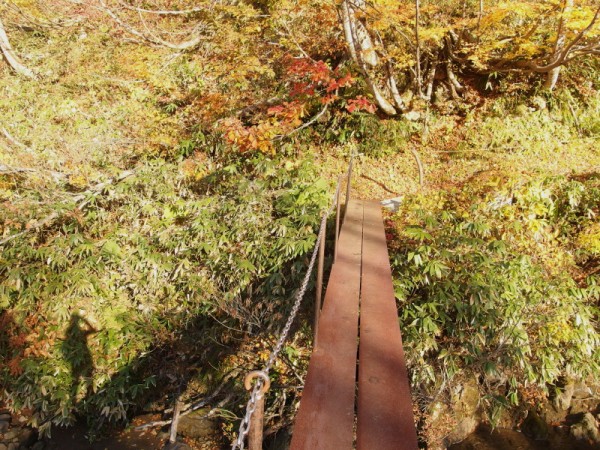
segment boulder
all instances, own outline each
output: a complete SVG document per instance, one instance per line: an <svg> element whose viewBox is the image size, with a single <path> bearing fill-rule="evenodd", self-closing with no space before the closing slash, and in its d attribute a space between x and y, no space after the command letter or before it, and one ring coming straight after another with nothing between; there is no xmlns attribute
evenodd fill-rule
<svg viewBox="0 0 600 450"><path fill-rule="evenodd" d="M45 445L44 441L37 441L31 448L31 450L44 450L45 446Z"/></svg>
<svg viewBox="0 0 600 450"><path fill-rule="evenodd" d="M553 402L553 406L559 411L567 411L571 406L573 397L575 390L575 385L572 381L565 386L561 392L556 395Z"/></svg>
<svg viewBox="0 0 600 450"><path fill-rule="evenodd" d="M458 418L472 416L476 414L479 407L480 397L478 384L476 380L468 381L457 389L452 397L452 408L456 413Z"/></svg>
<svg viewBox="0 0 600 450"><path fill-rule="evenodd" d="M572 397L575 399L587 399L594 396L594 392L591 386L581 380L573 385L573 390Z"/></svg>
<svg viewBox="0 0 600 450"><path fill-rule="evenodd" d="M473 417L466 417L459 421L459 422L449 435L448 434L444 440L444 443L447 447L453 444L461 442L474 432L479 424L479 420Z"/></svg>
<svg viewBox="0 0 600 450"><path fill-rule="evenodd" d="M541 406L540 415L546 423L556 425L564 422L567 418L568 414L568 410L563 410L557 407L554 402L544 402Z"/></svg>
<svg viewBox="0 0 600 450"><path fill-rule="evenodd" d="M451 404L449 409L456 423L456 425L444 439L444 445L448 446L462 441L475 431L481 419L479 410L480 400L479 386L476 379L471 379L456 387L451 396ZM439 419L446 421L447 414L446 409L443 405L439 404L432 411L432 415L435 420Z"/></svg>
<svg viewBox="0 0 600 450"><path fill-rule="evenodd" d="M535 440L547 440L549 432L549 427L545 420L538 414L536 410L532 409L528 411L527 416L521 425L521 429L522 433L531 438Z"/></svg>
<svg viewBox="0 0 600 450"><path fill-rule="evenodd" d="M173 443L169 442L164 446L163 450L192 450L190 446L185 443L181 442L177 442Z"/></svg>
<svg viewBox="0 0 600 450"><path fill-rule="evenodd" d="M37 433L32 428L26 427L28 428L22 428L19 434L18 439L19 444L24 447L28 447L37 441Z"/></svg>
<svg viewBox="0 0 600 450"><path fill-rule="evenodd" d="M12 429L4 433L4 440L6 441L10 441L18 437L20 433L20 430L18 429Z"/></svg>
<svg viewBox="0 0 600 450"><path fill-rule="evenodd" d="M177 429L178 433L184 436L196 439L201 438L205 438L214 435L218 430L218 423L213 419L206 417L210 409L203 408L182 417L179 421Z"/></svg>
<svg viewBox="0 0 600 450"><path fill-rule="evenodd" d="M571 426L570 431L571 435L579 440L588 440L600 445L600 432L598 428L598 424L594 416L590 413L585 413L581 421Z"/></svg>

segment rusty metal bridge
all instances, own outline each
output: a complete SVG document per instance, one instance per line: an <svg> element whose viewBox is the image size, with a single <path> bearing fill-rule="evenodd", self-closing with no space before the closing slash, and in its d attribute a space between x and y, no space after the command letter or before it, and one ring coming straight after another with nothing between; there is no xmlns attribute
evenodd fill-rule
<svg viewBox="0 0 600 450"><path fill-rule="evenodd" d="M244 439L247 435L250 450L262 449L262 423L264 407L264 396L270 385L268 373L286 338L307 286L309 277L318 253L317 297L315 303L314 347L310 361L301 401L293 429L290 450L416 450L418 446L412 402L392 281L392 277L380 202L350 199L351 160L348 168L346 198L343 224L340 230L340 186L344 177L340 177L332 207L323 217L319 234L304 282L278 343L263 370L251 372L246 379L246 387L252 392L237 440L232 448L244 449ZM322 307L321 296L325 242L325 227L328 215L337 208L335 235L335 255Z"/></svg>
<svg viewBox="0 0 600 450"><path fill-rule="evenodd" d="M293 431L291 450L324 449L405 450L418 449L407 370L403 350L380 203L352 199L347 205L345 218L339 237L337 258L332 268L318 325L318 341L312 353L302 398Z"/></svg>

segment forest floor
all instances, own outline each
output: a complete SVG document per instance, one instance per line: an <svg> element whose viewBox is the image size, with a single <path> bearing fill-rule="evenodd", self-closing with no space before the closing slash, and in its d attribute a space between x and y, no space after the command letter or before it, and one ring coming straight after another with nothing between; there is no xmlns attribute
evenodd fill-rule
<svg viewBox="0 0 600 450"><path fill-rule="evenodd" d="M73 29L52 28L38 34L14 26L10 31L17 50L40 76L35 82L16 77L5 64L0 64L0 240L20 231L29 232L36 222L62 209L83 194L119 177L123 171L143 168L147 180L167 189L188 179L186 164L195 165L194 175L218 184L224 168L229 168L198 135L204 109L221 108L219 97L207 107L202 101L220 91L239 102L263 100L244 77L225 67L217 77L208 55L177 52L128 41L107 25L96 26L93 15ZM583 90L577 99L567 88L545 98L509 89L504 94L478 92L480 106L458 105L459 113L444 114L445 105L437 105L426 120L384 119L362 113L355 114L367 129L359 139L324 139L318 134L330 125L315 124L280 155L269 155L277 169L309 159L315 165L319 180L325 180L330 192L353 154L352 197L379 200L423 194L435 198L437 193L483 185L523 184L534 179L563 175L579 180L600 172L600 92L577 73L565 74L566 79ZM251 368L263 362L273 342L272 335L256 344L256 334L241 329L245 324L212 317L211 309L190 340L196 339L194 345L178 340L169 358L159 351L151 370L168 372L155 393L165 410L171 403L176 390L168 380L178 370L199 378L198 385L228 367ZM48 448L82 450L160 448L165 442L164 428L142 433L129 428L91 445L85 439L85 428L79 424L74 428L54 428ZM286 350L291 361L287 382L293 390L310 354L309 313L303 311L296 340ZM147 193L142 187L130 197L102 191L116 212L88 219L112 230L123 226L119 207ZM184 216L172 218L162 202L176 202L159 188L143 200L150 216L178 225ZM224 437L231 438L239 407L246 400L238 396L220 409ZM103 323L114 326L123 306L100 303ZM198 354L211 353L217 347L227 358L226 365L214 357L197 368ZM55 234L41 245L43 252L68 234L57 221ZM199 183L176 199L183 202L212 188ZM411 150L417 150L424 168L423 186L419 184L418 166ZM174 330L167 316L164 334L188 333L188 329ZM83 224L77 207L64 215ZM164 243L160 238L147 259L155 258ZM12 286L13 282L6 279L1 269L0 282ZM206 449L214 444L196 442L196 448ZM213 326L207 336L202 336L206 322ZM92 249L100 248L105 241L98 238ZM4 297L0 296L0 315L5 308ZM50 265L51 257L35 257ZM134 425L149 417L141 416L133 420ZM140 337L126 335L128 344ZM131 287L128 283L118 294L123 295ZM293 411L293 401L281 403ZM88 294L84 294L81 302L91 302ZM211 332L217 327L226 338ZM79 311L79 303L68 307ZM147 174L155 169L156 178ZM38 244L32 238L31 249ZM153 299L159 306L163 299Z"/></svg>

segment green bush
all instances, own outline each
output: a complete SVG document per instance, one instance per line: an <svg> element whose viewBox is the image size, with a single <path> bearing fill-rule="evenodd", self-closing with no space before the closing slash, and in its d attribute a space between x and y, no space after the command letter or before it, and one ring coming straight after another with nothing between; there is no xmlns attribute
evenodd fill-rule
<svg viewBox="0 0 600 450"><path fill-rule="evenodd" d="M597 275L578 285L570 274L578 270L575 260L569 256L577 246L577 230L593 221L600 205L598 177L581 182L557 178L538 180L523 184L513 183L511 188L488 190L470 186L459 192L447 192L433 199L418 196L407 199L396 219L392 232L396 234L391 253L397 297L400 303L400 321L415 389L427 391L433 387L448 386L445 382L474 375L482 381L482 390L489 394L490 415L494 406L519 404L528 386L543 390L566 377L600 376L600 338L597 302L600 292Z"/></svg>
<svg viewBox="0 0 600 450"><path fill-rule="evenodd" d="M302 257L313 247L320 214L329 197L326 184L318 179L314 165L309 161L289 161L257 155L252 160L230 155L227 160L203 161L215 170L198 179L193 171L185 170L187 161L179 165L159 160L141 164L133 176L88 197L82 211L74 204L52 205L59 214L56 222L39 231L33 231L5 244L0 257L0 357L8 364L0 366L1 395L14 409L32 408L32 424L46 431L51 425L73 423L76 413L108 422L124 419L139 398L156 382L154 376L139 371L151 350L172 338L196 317L215 313L251 331L277 323L285 312L285 305L304 272L306 262ZM19 223L19 212L7 209L4 223Z"/></svg>
<svg viewBox="0 0 600 450"><path fill-rule="evenodd" d="M336 112L321 134L325 141L342 144L355 140L357 144L357 151L371 157L380 158L397 153L405 149L412 135L422 128L417 123L402 119L390 119L384 120L372 114L359 112L351 114Z"/></svg>

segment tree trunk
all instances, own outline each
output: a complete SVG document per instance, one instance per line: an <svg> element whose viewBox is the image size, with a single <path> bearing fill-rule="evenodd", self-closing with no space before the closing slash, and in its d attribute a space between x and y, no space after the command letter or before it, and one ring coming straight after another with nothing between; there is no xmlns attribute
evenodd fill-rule
<svg viewBox="0 0 600 450"><path fill-rule="evenodd" d="M358 2L353 5L348 0L344 0L341 5L341 17L345 38L352 58L362 71L366 82L379 108L388 115L396 115L397 111L391 102L377 84L376 79L369 72L369 67L374 68L380 65L380 60L377 55L374 44L364 24L359 21L355 16L354 5L357 7L364 7L364 3Z"/></svg>
<svg viewBox="0 0 600 450"><path fill-rule="evenodd" d="M0 21L0 49L4 57L8 63L16 73L29 78L36 78L33 72L21 63L15 54L10 44L8 37L6 33L1 18Z"/></svg>
<svg viewBox="0 0 600 450"><path fill-rule="evenodd" d="M416 87L417 95L423 96L422 87L421 62L421 50L419 29L420 15L420 0L415 0L415 21L414 25L415 37L415 59Z"/></svg>
<svg viewBox="0 0 600 450"><path fill-rule="evenodd" d="M565 15L573 8L573 0L564 0L563 8L561 13L554 50L554 54L556 55L564 48L566 39L565 32ZM553 90L558 80L561 68L560 64L548 72L544 83L543 88L549 91Z"/></svg>

